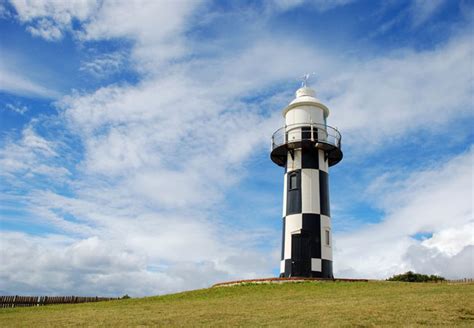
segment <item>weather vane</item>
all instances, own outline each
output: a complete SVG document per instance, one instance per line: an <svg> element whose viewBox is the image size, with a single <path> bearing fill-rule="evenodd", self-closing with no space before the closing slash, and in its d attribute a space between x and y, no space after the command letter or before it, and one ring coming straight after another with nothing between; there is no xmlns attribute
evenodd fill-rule
<svg viewBox="0 0 474 328"><path fill-rule="evenodd" d="M308 82L309 78L313 75L315 75L315 72L311 73L304 74L302 77L303 79L301 86L302 87L307 87Z"/></svg>

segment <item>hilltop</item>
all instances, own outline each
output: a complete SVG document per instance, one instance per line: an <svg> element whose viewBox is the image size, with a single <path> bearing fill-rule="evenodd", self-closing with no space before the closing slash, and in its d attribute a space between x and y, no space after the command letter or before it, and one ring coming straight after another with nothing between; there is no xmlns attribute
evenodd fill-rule
<svg viewBox="0 0 474 328"><path fill-rule="evenodd" d="M29 308L0 309L0 322L2 326L92 326L96 325L117 326L136 326L140 325L167 326L318 326L379 326L384 325L402 326L432 325L453 326L472 326L474 322L474 284L418 283L380 282L314 282L248 285L204 289L170 295L94 303L49 306Z"/></svg>

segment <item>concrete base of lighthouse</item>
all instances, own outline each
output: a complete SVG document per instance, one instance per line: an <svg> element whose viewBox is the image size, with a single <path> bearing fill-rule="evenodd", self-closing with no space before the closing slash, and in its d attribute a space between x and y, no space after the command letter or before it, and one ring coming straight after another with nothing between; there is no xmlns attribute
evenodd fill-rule
<svg viewBox="0 0 474 328"><path fill-rule="evenodd" d="M281 278L269 278L251 279L231 281L223 282L215 284L211 287L227 287L239 285L258 284L275 284L290 283L311 282L320 283L343 282L369 282L369 279L358 279L336 278L331 279L321 278L297 277L284 278L280 277Z"/></svg>

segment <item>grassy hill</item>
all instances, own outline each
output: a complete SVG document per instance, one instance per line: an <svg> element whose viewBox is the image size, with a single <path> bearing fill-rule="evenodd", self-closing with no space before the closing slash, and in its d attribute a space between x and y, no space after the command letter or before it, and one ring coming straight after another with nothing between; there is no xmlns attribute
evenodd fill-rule
<svg viewBox="0 0 474 328"><path fill-rule="evenodd" d="M474 326L474 284L449 284L381 282L305 282L267 285L248 285L206 289L163 296L105 302L25 308L0 309L0 326L25 326L29 327L56 326L89 326L93 325L118 326L261 326L321 326L325 327L356 326L379 326L384 325L402 326L433 325L444 326Z"/></svg>

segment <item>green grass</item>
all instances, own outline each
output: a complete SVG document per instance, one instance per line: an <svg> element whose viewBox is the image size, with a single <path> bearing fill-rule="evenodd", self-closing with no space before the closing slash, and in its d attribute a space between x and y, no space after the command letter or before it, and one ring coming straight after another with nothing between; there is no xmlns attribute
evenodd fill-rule
<svg viewBox="0 0 474 328"><path fill-rule="evenodd" d="M0 309L0 326L23 326L27 327L58 326L167 326L264 326L269 327L280 326L289 327L310 326L333 327L418 326L474 326L474 284L447 284L379 282L305 282L295 283L260 285L250 285L205 289L163 296L106 302L51 306L28 308Z"/></svg>

